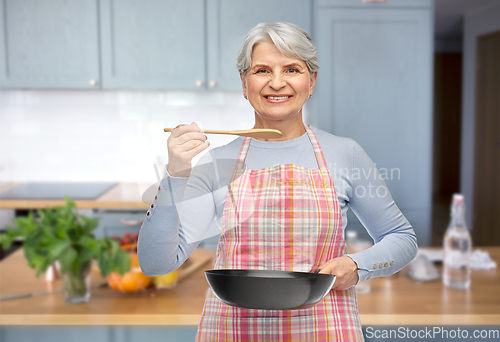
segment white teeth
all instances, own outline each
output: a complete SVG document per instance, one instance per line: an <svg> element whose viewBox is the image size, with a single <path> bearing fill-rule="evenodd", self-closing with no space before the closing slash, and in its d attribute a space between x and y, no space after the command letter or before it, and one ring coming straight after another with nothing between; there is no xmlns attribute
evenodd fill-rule
<svg viewBox="0 0 500 342"><path fill-rule="evenodd" d="M279 97L271 96L267 96L267 98L273 100L277 100L286 99L290 97L291 96L283 96Z"/></svg>

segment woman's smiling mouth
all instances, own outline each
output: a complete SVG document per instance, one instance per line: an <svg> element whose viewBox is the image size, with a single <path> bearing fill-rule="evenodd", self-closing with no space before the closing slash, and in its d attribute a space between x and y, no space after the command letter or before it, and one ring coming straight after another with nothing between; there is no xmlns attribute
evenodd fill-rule
<svg viewBox="0 0 500 342"><path fill-rule="evenodd" d="M293 96L291 95L274 96L268 95L263 97L267 98L266 99L274 102L275 101L282 101L287 100Z"/></svg>

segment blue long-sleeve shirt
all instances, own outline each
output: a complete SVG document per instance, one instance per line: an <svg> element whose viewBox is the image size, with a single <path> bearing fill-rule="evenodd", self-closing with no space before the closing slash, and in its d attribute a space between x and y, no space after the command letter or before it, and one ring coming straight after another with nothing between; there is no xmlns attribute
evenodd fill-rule
<svg viewBox="0 0 500 342"><path fill-rule="evenodd" d="M225 145L211 150L201 158L187 178L171 177L166 171L160 183L152 208L149 209L139 234L138 245L138 259L142 272L149 276L166 274L180 267L198 245L203 238L220 233L221 220L229 185L243 141L241 137ZM354 254L348 254L358 265L359 281L375 277L391 275L404 267L415 257L417 250L417 242L414 230L395 203L382 177L374 164L359 144L351 139L333 135L314 127L311 127L316 136L324 154L335 188L341 210L342 226L344 232L347 225L347 212L350 207L376 243L371 248ZM245 168L256 170L280 164L299 164L311 169L318 169L317 161L307 133L299 137L284 141L264 141L252 139L245 162Z"/></svg>

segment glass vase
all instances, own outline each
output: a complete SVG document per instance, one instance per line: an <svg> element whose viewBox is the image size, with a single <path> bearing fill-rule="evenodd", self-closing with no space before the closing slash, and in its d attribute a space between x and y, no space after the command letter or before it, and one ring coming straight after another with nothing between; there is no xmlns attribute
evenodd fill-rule
<svg viewBox="0 0 500 342"><path fill-rule="evenodd" d="M91 275L90 277L91 263L89 262L81 267L76 274L75 274L70 271L64 272L62 275L63 286L64 288L65 302L68 303L75 304L87 302L90 300L90 285Z"/></svg>

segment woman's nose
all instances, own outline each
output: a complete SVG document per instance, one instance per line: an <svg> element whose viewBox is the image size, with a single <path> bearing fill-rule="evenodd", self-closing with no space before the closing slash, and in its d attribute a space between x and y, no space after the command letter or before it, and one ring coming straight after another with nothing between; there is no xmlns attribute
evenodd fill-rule
<svg viewBox="0 0 500 342"><path fill-rule="evenodd" d="M270 78L269 86L275 90L278 90L282 88L286 85L285 77L283 75L276 73L271 75L271 80Z"/></svg>

